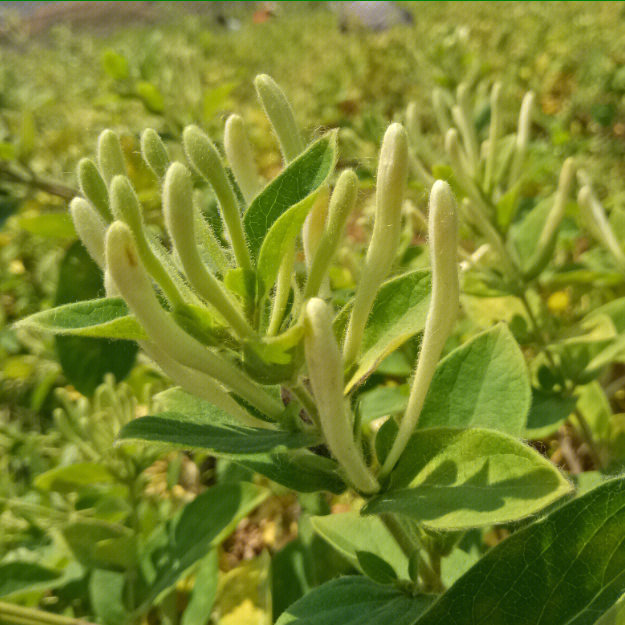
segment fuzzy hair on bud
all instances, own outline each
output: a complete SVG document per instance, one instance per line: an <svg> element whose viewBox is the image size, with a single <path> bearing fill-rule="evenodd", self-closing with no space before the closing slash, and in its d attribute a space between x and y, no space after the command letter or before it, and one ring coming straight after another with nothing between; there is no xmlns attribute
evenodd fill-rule
<svg viewBox="0 0 625 625"><path fill-rule="evenodd" d="M199 127L191 125L186 127L183 132L183 141L186 154L192 166L198 174L210 183L217 197L230 238L237 262L241 268L251 268L251 260L244 233L238 204L234 191L228 179L223 162L216 147L205 133Z"/></svg>
<svg viewBox="0 0 625 625"><path fill-rule="evenodd" d="M304 146L295 118L293 111L284 93L275 81L269 75L261 74L256 77L254 81L258 97L278 139L283 156L287 163L295 159L303 150Z"/></svg>
<svg viewBox="0 0 625 625"><path fill-rule="evenodd" d="M190 173L184 165L175 161L168 169L163 186L163 199L165 222L188 279L193 287L210 303L214 306L240 337L250 337L255 333L227 295L221 284L208 270L201 259L196 242L192 183Z"/></svg>
<svg viewBox="0 0 625 625"><path fill-rule="evenodd" d="M82 198L74 198L70 204L70 213L78 236L92 258L102 270L105 266L104 241L106 232L107 224L86 200Z"/></svg>
<svg viewBox="0 0 625 625"><path fill-rule="evenodd" d="M126 166L119 139L116 133L109 129L105 129L99 136L97 150L99 169L106 184L109 185L114 177L118 175L127 176Z"/></svg>
<svg viewBox="0 0 625 625"><path fill-rule="evenodd" d="M388 475L402 454L416 426L433 376L445 343L450 335L458 315L459 305L459 288L457 254L457 216L456 203L449 185L440 179L434 184L430 193L429 216L429 241L432 272L432 293L420 351L406 411L401 422L397 436L382 468L381 475Z"/></svg>
<svg viewBox="0 0 625 625"><path fill-rule="evenodd" d="M165 175L170 163L169 156L166 147L157 132L152 129L147 129L142 133L141 140L141 149L142 155L146 163L160 181Z"/></svg>
<svg viewBox="0 0 625 625"><path fill-rule="evenodd" d="M92 159L84 158L78 162L78 178L80 189L83 194L95 208L104 220L109 223L112 219L112 216L109 205L109 196L106 184Z"/></svg>
<svg viewBox="0 0 625 625"><path fill-rule="evenodd" d="M226 121L224 133L224 146L226 157L245 200L249 204L261 189L261 185L248 138L245 129L243 120L239 115L233 114Z"/></svg>
<svg viewBox="0 0 625 625"><path fill-rule="evenodd" d="M406 132L401 124L394 123L389 126L384 136L379 159L376 192L376 209L373 231L347 329L344 348L344 355L347 366L353 364L358 357L364 329L378 288L389 272L398 247L401 229L401 213L408 167L408 145Z"/></svg>
<svg viewBox="0 0 625 625"><path fill-rule="evenodd" d="M346 409L343 393L343 370L341 354L333 333L331 308L320 298L312 298L307 302L305 312L305 353L308 371L319 414L319 421L328 446L343 468L348 478L355 488L361 492L370 494L379 490L379 485L367 466L361 451L355 443L350 415Z"/></svg>

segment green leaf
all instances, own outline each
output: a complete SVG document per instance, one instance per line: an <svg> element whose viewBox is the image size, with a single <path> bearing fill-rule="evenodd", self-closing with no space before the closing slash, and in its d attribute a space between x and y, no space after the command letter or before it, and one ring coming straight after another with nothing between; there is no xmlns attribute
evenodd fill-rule
<svg viewBox="0 0 625 625"><path fill-rule="evenodd" d="M48 238L71 239L76 239L76 234L71 217L65 212L49 212L31 216L23 215L18 218L18 222L19 228L32 234Z"/></svg>
<svg viewBox="0 0 625 625"><path fill-rule="evenodd" d="M219 570L218 565L218 552L214 549L200 561L195 577L193 589L187 606L183 613L181 620L181 625L206 625L208 618L211 613L216 596Z"/></svg>
<svg viewBox="0 0 625 625"><path fill-rule="evenodd" d="M612 480L559 508L544 519L517 532L492 549L448 590L415 625L432 625L451 622L458 625L591 625L617 602L625 590L625 478Z"/></svg>
<svg viewBox="0 0 625 625"><path fill-rule="evenodd" d="M142 559L142 569L150 588L143 600L143 605L150 607L159 601L178 581L184 575L232 532L240 520L255 508L268 496L269 492L252 484L240 482L214 486L194 499L191 503L187 504L174 520L165 527L160 527L150 539Z"/></svg>
<svg viewBox="0 0 625 625"><path fill-rule="evenodd" d="M418 270L394 278L383 284L377 294L363 335L362 350L357 369L347 384L345 392L349 393L354 387L362 383L388 355L417 333L423 330L430 298L431 284L431 273ZM352 305L348 305L339 314L335 323L335 332L340 331L347 319Z"/></svg>
<svg viewBox="0 0 625 625"><path fill-rule="evenodd" d="M503 433L483 429L433 428L415 432L393 472L389 490L371 499L362 511L366 514L393 512L412 517L428 527L439 530L457 530L508 522L534 514L570 492L573 488L563 475L545 458L531 448Z"/></svg>
<svg viewBox="0 0 625 625"><path fill-rule="evenodd" d="M524 357L506 325L500 324L469 341L446 356L438 365L419 419L419 428L446 426L457 427L483 427L499 430L518 437L523 431L531 401L531 389Z"/></svg>
<svg viewBox="0 0 625 625"><path fill-rule="evenodd" d="M365 575L375 582L381 584L389 584L397 581L397 575L392 566L385 561L382 557L368 551L357 551L356 554L359 567Z"/></svg>
<svg viewBox="0 0 625 625"><path fill-rule="evenodd" d="M334 167L336 160L336 132L330 132L312 144L283 170L253 201L244 216L244 226L252 256L257 257L265 237L278 218L290 208L299 203L315 191L326 182Z"/></svg>
<svg viewBox="0 0 625 625"><path fill-rule="evenodd" d="M361 625L365 622L369 625L412 625L415 621L427 608L432 600L430 596L424 595L412 597L393 587L377 584L364 577L354 576L346 576L329 582L313 590L286 610L278 620L275 625Z"/></svg>
<svg viewBox="0 0 625 625"><path fill-rule="evenodd" d="M317 434L238 426L226 413L214 407L210 414L205 414L201 421L188 415L174 412L164 412L154 416L147 416L132 420L122 428L119 437L123 439L137 439L148 441L166 443L184 447L210 450L213 454L237 455L254 454L268 452L278 447L293 448L307 447L320 443Z"/></svg>
<svg viewBox="0 0 625 625"><path fill-rule="evenodd" d="M273 224L267 233L260 249L258 264L258 274L266 289L271 289L277 277L282 260L291 250L301 230L307 216L314 204L317 194L313 193L284 212Z"/></svg>
<svg viewBox="0 0 625 625"><path fill-rule="evenodd" d="M91 574L89 582L89 597L94 611L99 621L104 625L125 625L129 619L129 615L124 604L124 593L126 578L124 574L119 572L103 569L96 569Z"/></svg>
<svg viewBox="0 0 625 625"><path fill-rule="evenodd" d="M16 327L22 327L58 335L68 335L86 337L123 339L130 340L144 340L148 337L134 317L130 315L126 304L122 298L103 298L68 304L34 314L16 323Z"/></svg>
<svg viewBox="0 0 625 625"><path fill-rule="evenodd" d="M58 571L44 567L34 563L14 561L2 564L0 564L0 597L4 597L25 591L41 590L45 590L53 587L57 581L62 580L62 574Z"/></svg>
<svg viewBox="0 0 625 625"><path fill-rule="evenodd" d="M153 83L146 81L138 81L135 86L136 94L143 103L147 110L153 113L163 113L165 106L165 104L163 96L159 89Z"/></svg>
<svg viewBox="0 0 625 625"><path fill-rule="evenodd" d="M263 454L239 456L230 456L235 462L255 472L259 473L288 488L303 493L322 491L328 491L335 494L340 494L345 490L346 486L339 473L339 468L336 462L329 458L312 453L306 450L294 450L290 451L275 451Z"/></svg>
<svg viewBox="0 0 625 625"><path fill-rule="evenodd" d="M625 621L625 594L621 599L608 610L594 625L622 625Z"/></svg>
<svg viewBox="0 0 625 625"><path fill-rule="evenodd" d="M90 395L103 380L106 373L112 373L118 381L125 378L134 364L138 347L135 342L70 336L56 336L55 341L59 358L63 371L71 383L83 394ZM102 274L98 266L90 257L80 242L75 242L67 251L61 263L55 302L55 306L96 297L103 291L103 281Z"/></svg>
<svg viewBox="0 0 625 625"><path fill-rule="evenodd" d="M115 80L123 80L129 77L129 68L127 58L112 49L109 48L104 50L101 56L101 61L104 71Z"/></svg>
<svg viewBox="0 0 625 625"><path fill-rule="evenodd" d="M363 424L383 416L399 413L404 411L406 407L410 390L408 384L404 384L400 386L390 386L378 387L364 393L359 396L359 410Z"/></svg>
<svg viewBox="0 0 625 625"><path fill-rule="evenodd" d="M105 466L93 463L78 463L76 464L57 467L36 476L33 483L36 488L46 491L52 491L64 493L76 492L86 487L90 487L96 484L108 484L114 482L115 479Z"/></svg>
<svg viewBox="0 0 625 625"><path fill-rule="evenodd" d="M135 557L134 546L134 537L131 531L123 526L81 520L66 524L62 530L63 536L78 561L86 567L91 568L107 568L113 566L122 566L130 561Z"/></svg>
<svg viewBox="0 0 625 625"><path fill-rule="evenodd" d="M314 530L348 560L353 567L363 569L357 553L367 552L385 560L393 572L395 577L401 579L409 579L408 572L408 559L380 518L376 516L360 516L357 511L338 514L312 517L311 520Z"/></svg>
<svg viewBox="0 0 625 625"><path fill-rule="evenodd" d="M527 421L524 437L533 440L544 438L554 433L559 427L568 417L574 409L576 404L576 399L572 397L564 397L556 393L552 393L536 389L532 389L532 402Z"/></svg>

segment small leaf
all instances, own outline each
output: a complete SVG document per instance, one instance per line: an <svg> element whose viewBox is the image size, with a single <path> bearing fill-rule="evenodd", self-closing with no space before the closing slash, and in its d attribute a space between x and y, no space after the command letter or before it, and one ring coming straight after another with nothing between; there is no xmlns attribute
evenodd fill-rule
<svg viewBox="0 0 625 625"><path fill-rule="evenodd" d="M387 356L424 328L431 290L431 273L418 270L394 278L383 284L376 296L365 330L362 343L362 351L357 369L346 386L345 393L349 392L364 381ZM342 329L346 323L351 308L349 304L339 314L334 324L335 332L342 334Z"/></svg>
<svg viewBox="0 0 625 625"><path fill-rule="evenodd" d="M364 552L383 558L393 572L395 578L408 579L408 559L380 518L376 516L361 516L356 512L344 513L312 517L311 520L314 530L325 540L348 560L352 566L363 569L357 553Z"/></svg>
<svg viewBox="0 0 625 625"><path fill-rule="evenodd" d="M574 410L577 400L573 397L564 397L556 393L552 393L536 389L532 389L532 402L527 421L524 437L528 439L535 440L544 438L553 434Z"/></svg>
<svg viewBox="0 0 625 625"><path fill-rule="evenodd" d="M365 575L377 583L382 584L390 584L397 580L397 575L392 566L386 562L383 558L376 554L366 551L357 551L356 555L359 566Z"/></svg>
<svg viewBox="0 0 625 625"><path fill-rule="evenodd" d="M431 596L423 595L412 597L395 588L377 584L367 578L356 576L346 576L328 582L314 589L287 609L277 621L275 625L361 625L365 622L369 625L412 625L416 620L428 607L432 601Z"/></svg>
<svg viewBox="0 0 625 625"><path fill-rule="evenodd" d="M419 428L446 426L459 427L482 427L495 429L517 436L523 432L531 400L531 389L525 361L519 347L505 324L500 324L467 342L446 356L438 365L419 419Z"/></svg>
<svg viewBox="0 0 625 625"><path fill-rule="evenodd" d="M122 573L104 569L95 569L91 574L89 582L89 597L94 611L100 622L104 625L125 625L128 621L130 616L127 611L124 604L124 591L126 583L126 576Z"/></svg>
<svg viewBox="0 0 625 625"><path fill-rule="evenodd" d="M164 111L165 105L163 96L157 87L153 83L146 81L140 81L136 83L135 88L136 93L143 103L147 110L153 113L161 113Z"/></svg>
<svg viewBox="0 0 625 625"><path fill-rule="evenodd" d="M135 342L81 337L75 336L56 336L55 341L58 355L63 371L71 383L83 394L90 395L102 381L107 373L112 373L117 380L123 380L129 373L134 363L138 347ZM59 305L97 297L103 291L103 281L102 274L98 266L90 257L80 242L75 242L67 251L61 263L55 301L55 305Z"/></svg>
<svg viewBox="0 0 625 625"><path fill-rule="evenodd" d="M590 625L597 623L597 619L614 605L625 591L625 478L612 480L559 508L544 519L518 531L492 549L450 588L415 625L436 625L451 622L457 625Z"/></svg>
<svg viewBox="0 0 625 625"><path fill-rule="evenodd" d="M55 570L44 567L34 563L14 561L2 564L0 564L0 597L4 597L25 591L42 590L48 589L54 587L55 583L62 579L62 574Z"/></svg>
<svg viewBox="0 0 625 625"><path fill-rule="evenodd" d="M554 465L531 448L503 433L482 429L435 428L415 431L393 472L389 490L370 500L362 511L366 514L393 512L412 517L428 527L439 530L458 530L507 522L523 518L539 511L571 491L571 485Z"/></svg>
<svg viewBox="0 0 625 625"><path fill-rule="evenodd" d="M219 569L218 566L218 554L217 550L213 550L200 561L196 574L192 592L187 606L182 615L181 621L181 625L206 625L212 610L216 595Z"/></svg>
<svg viewBox="0 0 625 625"><path fill-rule="evenodd" d="M267 289L272 289L278 274L281 262L293 247L308 214L312 208L318 193L313 193L284 212L273 224L267 233L260 249L258 264L258 275Z"/></svg>
<svg viewBox="0 0 625 625"><path fill-rule="evenodd" d="M103 68L107 74L116 80L123 80L129 77L129 70L127 58L112 49L109 48L104 50L101 56L101 61Z"/></svg>
<svg viewBox="0 0 625 625"><path fill-rule="evenodd" d="M190 503L185 506L172 523L165 527L160 527L151 537L145 548L142 560L142 570L150 586L142 601L148 608L161 600L177 582L184 575L232 532L240 520L260 504L270 493L266 490L248 483L240 482L214 486L198 496Z"/></svg>
<svg viewBox="0 0 625 625"><path fill-rule="evenodd" d="M132 420L124 426L119 435L120 439L138 439L146 441L166 443L184 447L210 450L213 454L236 455L254 454L268 452L278 447L295 448L305 447L320 443L317 435L300 432L292 432L268 429L244 427L236 424L224 413L215 407L212 415L206 414L201 421L184 414L171 412L164 412L154 416L147 416Z"/></svg>
<svg viewBox="0 0 625 625"><path fill-rule="evenodd" d="M296 491L303 493L322 491L328 491L335 494L339 494L345 491L346 486L339 473L339 467L334 460L310 452L306 450L294 450L292 451L275 451L263 454L231 456L234 461L241 465L265 476L279 484Z"/></svg>
<svg viewBox="0 0 625 625"><path fill-rule="evenodd" d="M257 257L264 239L276 220L291 207L299 203L324 184L333 170L336 160L336 131L327 134L312 144L299 156L294 160L273 180L265 188L253 201L244 216L244 227L253 257Z"/></svg>
<svg viewBox="0 0 625 625"><path fill-rule="evenodd" d="M77 464L68 465L58 467L37 475L34 481L34 486L40 490L67 493L78 491L86 487L90 487L97 484L105 484L114 482L115 479L105 466L92 463L79 463Z"/></svg>
<svg viewBox="0 0 625 625"><path fill-rule="evenodd" d="M130 315L126 304L122 298L104 298L72 303L37 313L19 321L15 326L51 333L57 335L69 335L85 337L124 339L129 340L144 340L148 338L145 332L134 317Z"/></svg>

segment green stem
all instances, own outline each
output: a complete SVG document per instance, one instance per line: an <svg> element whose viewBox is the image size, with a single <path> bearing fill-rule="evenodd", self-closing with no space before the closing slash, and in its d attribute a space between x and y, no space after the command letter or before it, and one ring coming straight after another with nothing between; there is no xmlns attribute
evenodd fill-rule
<svg viewBox="0 0 625 625"><path fill-rule="evenodd" d="M36 609L23 607L18 605L5 602L0 602L0 622L10 623L16 625L94 625L86 620L62 616Z"/></svg>
<svg viewBox="0 0 625 625"><path fill-rule="evenodd" d="M288 387L288 389L297 399L310 417L317 428L320 428L319 416L314 398L306 388L300 383Z"/></svg>

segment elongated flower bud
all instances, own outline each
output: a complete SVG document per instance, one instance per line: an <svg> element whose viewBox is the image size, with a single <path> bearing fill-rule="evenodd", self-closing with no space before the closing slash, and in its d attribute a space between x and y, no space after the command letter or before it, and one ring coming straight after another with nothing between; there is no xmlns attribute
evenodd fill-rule
<svg viewBox="0 0 625 625"><path fill-rule="evenodd" d="M239 208L234 191L229 181L221 158L216 148L207 135L196 126L187 126L183 133L183 140L186 153L189 160L196 172L210 183L217 197L230 237L237 262L241 268L251 269L251 262L249 252L245 238Z"/></svg>
<svg viewBox="0 0 625 625"><path fill-rule="evenodd" d="M625 254L620 243L616 237L605 212L604 207L592 191L590 186L584 184L578 195L578 201L582 215L586 224L592 235L596 237L606 248L612 255L618 266L621 271L625 271Z"/></svg>
<svg viewBox="0 0 625 625"><path fill-rule="evenodd" d="M105 266L104 243L107 225L104 221L88 202L81 198L74 198L70 204L70 211L76 231L81 241L92 258L102 270Z"/></svg>
<svg viewBox="0 0 625 625"><path fill-rule="evenodd" d="M533 92L529 92L524 95L521 107L514 151L508 179L508 187L513 186L518 180L528 146L535 95Z"/></svg>
<svg viewBox="0 0 625 625"><path fill-rule="evenodd" d="M479 166L479 150L477 136L474 124L472 118L469 100L469 90L466 84L463 83L458 86L457 93L457 97L458 105L452 108L452 115L462 135L471 168L472 173L475 174Z"/></svg>
<svg viewBox="0 0 625 625"><path fill-rule="evenodd" d="M575 166L573 158L567 158L564 163L560 174L558 187L553 206L548 215L542 230L533 255L524 274L527 280L535 277L544 269L553 253L557 236L558 229L564 216L567 200L569 199L575 174Z"/></svg>
<svg viewBox="0 0 625 625"><path fill-rule="evenodd" d="M175 162L169 168L166 175L163 190L163 202L166 225L187 277L192 285L206 301L212 304L233 328L239 337L251 337L255 333L227 295L221 283L208 270L201 260L196 242L193 203L193 191L190 173L183 164Z"/></svg>
<svg viewBox="0 0 625 625"><path fill-rule="evenodd" d="M106 129L100 135L98 141L98 149L97 147L99 169L106 184L110 184L114 176L119 175L127 175L126 167L119 139L116 133L109 129Z"/></svg>
<svg viewBox="0 0 625 625"><path fill-rule="evenodd" d="M312 262L325 228L328 211L328 205L330 194L329 185L324 185L318 192L311 209L305 221L302 231L302 237L305 259L308 268Z"/></svg>
<svg viewBox="0 0 625 625"><path fill-rule="evenodd" d="M408 166L408 156L407 137L404 129L398 122L389 126L384 137L379 160L376 193L376 212L372 236L361 277L356 293L344 343L344 356L346 365L351 366L358 357L365 326L379 286L389 273L398 246L401 229L401 212Z"/></svg>
<svg viewBox="0 0 625 625"><path fill-rule="evenodd" d="M297 125L293 111L284 93L275 81L269 75L261 74L256 77L254 82L258 96L277 136L284 159L287 163L295 159L305 148Z"/></svg>
<svg viewBox="0 0 625 625"><path fill-rule="evenodd" d="M379 485L367 466L361 451L355 443L352 423L346 408L343 392L343 369L340 351L333 334L331 308L322 300L314 297L306 304L305 325L305 353L309 376L316 402L321 428L329 448L344 469L349 480L357 490L363 493L370 494L379 491Z"/></svg>
<svg viewBox="0 0 625 625"><path fill-rule="evenodd" d="M343 237L344 230L347 220L355 205L358 192L358 178L354 171L348 169L343 172L337 182L331 197L328 212L327 223L319 243L311 265L304 293L304 299L316 296L329 267Z"/></svg>
<svg viewBox="0 0 625 625"><path fill-rule="evenodd" d="M78 179L81 191L96 209L104 220L108 223L112 220L112 216L109 205L109 197L106 185L94 162L88 158L84 158L79 161L78 168Z"/></svg>
<svg viewBox="0 0 625 625"><path fill-rule="evenodd" d="M169 300L175 304L180 304L183 300L178 288L164 266L156 255L149 243L145 233L141 207L130 182L125 176L115 176L110 185L111 209L116 219L128 225L133 234L137 248L143 263L149 272L161 287Z"/></svg>
<svg viewBox="0 0 625 625"><path fill-rule="evenodd" d="M494 175L497 145L499 139L501 119L501 92L502 88L501 83L497 82L493 86L490 97L490 120L488 144L488 149L486 158L485 175L485 187L488 192L492 191L494 179Z"/></svg>
<svg viewBox="0 0 625 625"><path fill-rule="evenodd" d="M251 147L246 133L243 120L239 115L233 114L227 120L224 133L224 147L226 156L245 201L249 204L262 188L254 160Z"/></svg>
<svg viewBox="0 0 625 625"><path fill-rule="evenodd" d="M448 184L442 181L437 181L432 188L430 196L429 218L430 252L432 271L432 293L422 342L407 408L400 425L397 436L381 471L381 475L388 475L401 455L417 424L427 393L444 345L452 330L458 315L459 305L459 290L457 256L457 220L455 200Z"/></svg>
<svg viewBox="0 0 625 625"><path fill-rule="evenodd" d="M447 132L451 125L448 113L448 109L445 101L444 92L438 88L432 92L432 102L436 120L440 131L443 135Z"/></svg>
<svg viewBox="0 0 625 625"><path fill-rule="evenodd" d="M165 175L170 163L169 156L166 147L156 131L152 129L146 129L141 136L141 152L146 163L160 181Z"/></svg>
<svg viewBox="0 0 625 625"><path fill-rule="evenodd" d="M182 330L161 306L155 294L147 273L140 259L132 232L124 222L116 221L108 228L105 247L107 267L115 284L131 310L143 327L151 341L155 343L169 356L183 365L203 372L219 381L269 416L275 418L281 413L281 406L269 397L232 364L209 350Z"/></svg>

